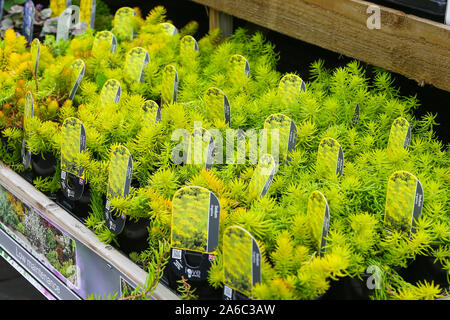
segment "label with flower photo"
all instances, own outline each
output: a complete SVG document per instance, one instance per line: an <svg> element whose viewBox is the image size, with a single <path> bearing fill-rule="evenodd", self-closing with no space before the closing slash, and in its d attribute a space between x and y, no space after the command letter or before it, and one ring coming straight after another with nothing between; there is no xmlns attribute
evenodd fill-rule
<svg viewBox="0 0 450 320"><path fill-rule="evenodd" d="M400 117L395 119L391 127L388 143L388 149L392 149L390 150L401 148L408 149L411 141L411 128L409 123L404 117Z"/></svg>
<svg viewBox="0 0 450 320"><path fill-rule="evenodd" d="M126 58L124 71L125 77L129 83L138 82L144 82L144 73L145 69L150 61L148 51L141 47L135 47L128 52Z"/></svg>
<svg viewBox="0 0 450 320"><path fill-rule="evenodd" d="M22 159L22 163L25 168L26 169L30 167L32 154L31 153L27 146L27 141L29 137L30 128L29 127L29 123L34 116L34 101L32 93L29 91L26 95L25 101L24 112L23 126L24 132L24 137L22 143L21 153Z"/></svg>
<svg viewBox="0 0 450 320"><path fill-rule="evenodd" d="M103 106L107 104L114 103L118 103L120 99L121 93L121 86L118 80L114 79L109 79L103 86L100 95L100 105Z"/></svg>
<svg viewBox="0 0 450 320"><path fill-rule="evenodd" d="M72 117L68 117L64 122L61 129L61 183L62 191L65 197L70 200L79 200L83 194L85 183L85 168L77 164L77 157L86 150L86 134L83 123L79 119Z"/></svg>
<svg viewBox="0 0 450 320"><path fill-rule="evenodd" d="M263 128L267 130L268 142L267 146L272 150L272 143L277 143L271 139L274 139L278 141L278 145L279 155L280 156L276 158L284 159L288 164L290 161L289 153L294 150L297 142L297 128L294 122L290 118L283 114L277 113L279 114L273 114L266 118Z"/></svg>
<svg viewBox="0 0 450 320"><path fill-rule="evenodd" d="M83 60L82 59L78 59L72 64L71 69L72 67L71 86L72 88L69 96L69 100L73 100L76 93L83 78L85 71L85 64Z"/></svg>
<svg viewBox="0 0 450 320"><path fill-rule="evenodd" d="M127 148L121 145L115 145L112 149L108 171L108 180L105 210L105 217L107 226L112 233L116 234L120 234L123 230L126 220L125 213L117 214L110 203L111 199L119 197L120 198L124 198L128 196L130 190L133 167L133 162L132 157Z"/></svg>
<svg viewBox="0 0 450 320"><path fill-rule="evenodd" d="M117 40L115 36L112 32L105 30L99 32L95 35L91 51L93 56L97 56L103 52L109 52L113 53L116 51L117 45Z"/></svg>
<svg viewBox="0 0 450 320"><path fill-rule="evenodd" d="M317 165L323 169L326 176L331 175L337 175L341 177L343 173L344 163L344 155L343 150L340 144L335 139L327 137L321 140L319 144L317 159Z"/></svg>
<svg viewBox="0 0 450 320"><path fill-rule="evenodd" d="M321 192L316 190L311 193L308 199L307 212L308 220L313 237L313 238L316 243L316 247L320 255L322 256L324 252L326 244L326 240L328 233L330 222L330 214L329 207L327 201L325 197Z"/></svg>
<svg viewBox="0 0 450 320"><path fill-rule="evenodd" d="M240 226L230 226L225 231L223 237L222 257L223 261L224 290L223 295L225 300L246 300L251 299L251 291L253 286L261 282L261 265L262 261L260 248L257 242L249 232Z"/></svg>
<svg viewBox="0 0 450 320"><path fill-rule="evenodd" d="M278 94L286 105L294 104L299 102L301 93L306 90L306 86L304 81L297 75L292 73L290 73L283 76L279 83L278 88Z"/></svg>
<svg viewBox="0 0 450 320"><path fill-rule="evenodd" d="M219 119L230 125L230 104L228 99L224 92L220 89L215 87L211 87L206 90L203 100L204 100L207 117L213 123L215 119Z"/></svg>
<svg viewBox="0 0 450 320"><path fill-rule="evenodd" d="M162 72L161 95L161 106L164 107L165 105L174 103L177 101L178 85L179 82L178 75L176 68L172 65L167 65Z"/></svg>
<svg viewBox="0 0 450 320"><path fill-rule="evenodd" d="M207 279L209 269L212 261L211 256L214 255L218 245L219 239L220 206L218 198L214 193L203 187L195 186L182 187L174 194L172 202L171 241L172 252L169 264L175 273L188 279L194 281L202 281Z"/></svg>
<svg viewBox="0 0 450 320"><path fill-rule="evenodd" d="M410 236L414 233L417 220L421 217L423 207L424 195L424 191L422 185L416 176L407 171L401 170L395 172L390 176L387 185L384 223L385 227L389 232L395 230L406 233Z"/></svg>

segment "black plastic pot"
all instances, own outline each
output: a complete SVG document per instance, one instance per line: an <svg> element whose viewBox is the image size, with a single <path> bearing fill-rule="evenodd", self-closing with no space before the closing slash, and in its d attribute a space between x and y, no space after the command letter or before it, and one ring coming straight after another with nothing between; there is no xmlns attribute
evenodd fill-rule
<svg viewBox="0 0 450 320"><path fill-rule="evenodd" d="M198 296L198 300L223 300L223 288L215 289L209 285L208 281L187 281L191 286L191 290L196 290L192 293L197 296ZM178 294L176 289L181 285L178 281L182 278L176 274L168 264L164 270L164 274L160 281L174 292Z"/></svg>
<svg viewBox="0 0 450 320"><path fill-rule="evenodd" d="M337 280L333 280L328 291L324 294L317 299L319 300L369 300L371 295L374 291L373 289L369 289L367 282L368 278L372 275L368 274L363 274L360 279L357 277L344 277Z"/></svg>
<svg viewBox="0 0 450 320"><path fill-rule="evenodd" d="M52 153L46 153L42 155L41 154L35 155L33 154L31 158L31 162L32 170L35 176L47 177L51 176L55 174L56 170L57 161L55 157Z"/></svg>
<svg viewBox="0 0 450 320"><path fill-rule="evenodd" d="M90 189L89 184L86 184L82 195L80 199L76 201L68 199L61 190L58 193L56 202L73 216L79 220L80 222L84 223L84 219L85 219L89 216L91 200Z"/></svg>
<svg viewBox="0 0 450 320"><path fill-rule="evenodd" d="M432 256L417 255L415 259L409 263L407 268L402 269L399 273L402 278L406 281L412 284L415 284L420 281L422 282L425 280L430 283L432 280L436 284L438 284L442 289L449 288L449 283L447 279L447 273L442 264L438 261L435 262L435 258Z"/></svg>
<svg viewBox="0 0 450 320"><path fill-rule="evenodd" d="M149 234L148 233L148 227L150 223L150 220L146 218L142 218L138 220L127 218L123 231L118 235L118 241L120 246L120 250L126 254L130 254L132 252L140 252L148 248L148 243L147 239Z"/></svg>

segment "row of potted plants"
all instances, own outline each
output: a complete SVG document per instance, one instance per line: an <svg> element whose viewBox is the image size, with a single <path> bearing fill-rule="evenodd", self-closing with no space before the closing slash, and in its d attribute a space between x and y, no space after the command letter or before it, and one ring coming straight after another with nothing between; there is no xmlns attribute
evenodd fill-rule
<svg viewBox="0 0 450 320"><path fill-rule="evenodd" d="M434 114L416 120L413 111L420 106L416 97L401 97L388 72L376 68L372 78L357 61L330 71L320 59L311 66L312 81L307 83L294 73L282 74L276 70L278 54L260 33L250 34L239 28L229 39L223 39L218 29L195 41L197 22L192 22L178 30L166 17L164 7L156 7L144 18L130 8L123 8L116 13L111 32L89 30L71 38L61 50L54 50L50 43L36 43L28 49L24 38L7 29L1 45L2 84L0 120L3 128L0 154L3 162L22 174L91 228L102 241L113 244L126 253L152 276L176 290L181 283L182 298L269 299L323 299L348 297L354 299L434 299L445 295L449 281L449 243L450 233L448 211L449 152L434 134ZM31 166L23 162L29 153ZM135 290L151 291L153 287Z"/></svg>

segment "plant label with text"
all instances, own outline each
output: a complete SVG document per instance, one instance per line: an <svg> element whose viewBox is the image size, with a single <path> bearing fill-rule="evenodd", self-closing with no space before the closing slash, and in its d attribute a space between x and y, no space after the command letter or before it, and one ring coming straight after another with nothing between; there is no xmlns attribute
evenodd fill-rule
<svg viewBox="0 0 450 320"><path fill-rule="evenodd" d="M223 237L223 246L222 250L223 266L224 291L223 296L225 300L243 300L251 298L251 291L253 286L261 282L262 261L260 248L257 242L249 232L240 226L230 226L225 231Z"/></svg>
<svg viewBox="0 0 450 320"><path fill-rule="evenodd" d="M77 161L78 156L86 150L86 133L83 123L78 119L73 117L69 117L63 123L61 131L61 185L63 193L67 199L74 201L79 200L83 194L85 183L85 168L79 165Z"/></svg>
<svg viewBox="0 0 450 320"><path fill-rule="evenodd" d="M208 273L211 263L215 258L215 251L218 245L219 239L220 205L219 201L216 195L204 187L194 186L188 186L180 189L174 194L172 202L171 243L171 253L170 264L174 272L180 276L185 276L188 280L199 281L203 281L207 279Z"/></svg>

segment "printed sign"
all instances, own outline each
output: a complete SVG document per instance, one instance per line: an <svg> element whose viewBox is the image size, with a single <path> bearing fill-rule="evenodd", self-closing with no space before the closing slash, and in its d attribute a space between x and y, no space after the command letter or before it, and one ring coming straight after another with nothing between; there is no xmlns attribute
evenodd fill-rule
<svg viewBox="0 0 450 320"><path fill-rule="evenodd" d="M111 103L118 103L120 99L121 93L121 87L119 81L115 79L109 79L103 86L103 87L100 94L100 105L104 106L103 105Z"/></svg>
<svg viewBox="0 0 450 320"><path fill-rule="evenodd" d="M115 34L121 39L129 41L133 40L135 35L135 31L133 28L133 17L137 14L132 8L128 7L122 7L116 11L113 22Z"/></svg>
<svg viewBox="0 0 450 320"><path fill-rule="evenodd" d="M58 20L57 26L56 41L63 39L66 41L68 39L71 26L80 22L80 10L79 6L71 5L62 12L59 17Z"/></svg>
<svg viewBox="0 0 450 320"><path fill-rule="evenodd" d="M96 0L80 0L80 21L85 22L89 28L93 29L95 25L96 4Z"/></svg>
<svg viewBox="0 0 450 320"><path fill-rule="evenodd" d="M108 31L101 31L96 34L93 42L92 51L92 55L95 56L99 55L103 52L108 52L114 53L116 50L117 44L117 40L115 36L112 32Z"/></svg>
<svg viewBox="0 0 450 320"><path fill-rule="evenodd" d="M176 69L173 65L167 65L163 70L162 74L161 97L161 106L164 107L165 105L173 103L177 101L178 83L179 83L178 76Z"/></svg>
<svg viewBox="0 0 450 320"><path fill-rule="evenodd" d="M131 280L117 269L112 262L104 259L98 252L87 246L50 219L38 209L33 206L34 199L28 201L10 191L7 187L0 185L0 254L29 280L49 299L72 300L87 299L89 295L103 296L120 290L120 280L124 280L132 286L137 287Z"/></svg>
<svg viewBox="0 0 450 320"><path fill-rule="evenodd" d="M32 0L27 0L24 5L23 24L22 30L23 34L29 43L31 43L33 39L34 28L35 6Z"/></svg>
<svg viewBox="0 0 450 320"><path fill-rule="evenodd" d="M344 162L344 154L341 146L335 139L331 138L323 138L319 144L317 159L318 166L322 166L325 170L326 174L342 176L343 172Z"/></svg>
<svg viewBox="0 0 450 320"><path fill-rule="evenodd" d="M172 252L170 262L171 267L178 275L183 276L190 280L199 281L203 281L207 279L210 262L218 245L219 237L220 206L218 198L206 188L195 186L188 186L180 189L174 194L173 198L171 240Z"/></svg>
<svg viewBox="0 0 450 320"><path fill-rule="evenodd" d="M27 146L27 142L26 142L29 137L29 123L31 119L34 115L34 100L31 92L28 92L25 99L24 116L23 124L24 134L24 139L23 139L21 152L22 158L22 163L25 168L26 169L30 167L31 159L31 155L32 157L31 151L28 150Z"/></svg>
<svg viewBox="0 0 450 320"><path fill-rule="evenodd" d="M264 154L260 159L255 169L249 184L248 188L250 193L261 196L265 196L269 188L272 183L276 170L276 164L273 156L269 154Z"/></svg>
<svg viewBox="0 0 450 320"><path fill-rule="evenodd" d="M107 199L105 209L105 215L106 223L110 231L115 234L120 234L125 226L126 218L123 213L118 217L113 213L113 209L109 200L118 197L126 197L129 193L133 168L133 163L131 155L127 148L118 144L112 150L108 173L108 178Z"/></svg>
<svg viewBox="0 0 450 320"><path fill-rule="evenodd" d="M283 114L272 114L265 120L264 127L267 131L271 147L272 145L271 137L278 139L278 143L280 158L284 158L288 164L290 160L289 153L296 147L297 128L294 122L290 118Z"/></svg>
<svg viewBox="0 0 450 320"><path fill-rule="evenodd" d="M219 119L225 121L229 126L230 122L230 104L227 97L223 91L218 88L213 87L207 89L204 95L204 101L206 110L206 114L208 119L213 122L215 119Z"/></svg>
<svg viewBox="0 0 450 320"><path fill-rule="evenodd" d="M323 255L329 228L330 220L330 216L329 207L326 199L324 195L319 191L313 191L310 195L308 201L307 212L308 220L314 241L316 242L316 247L320 255Z"/></svg>
<svg viewBox="0 0 450 320"><path fill-rule="evenodd" d="M130 84L135 81L144 82L144 71L150 60L148 52L143 48L139 47L135 47L129 51L126 57L124 74L125 72L125 77Z"/></svg>
<svg viewBox="0 0 450 320"><path fill-rule="evenodd" d="M32 64L32 68L35 76L37 77L38 73L38 69L40 56L40 42L37 38L33 40L31 44L30 49Z"/></svg>
<svg viewBox="0 0 450 320"><path fill-rule="evenodd" d="M305 91L306 87L305 82L298 76L294 74L286 74L280 81L278 88L278 95L281 97L285 104L290 105L299 102L301 92Z"/></svg>
<svg viewBox="0 0 450 320"><path fill-rule="evenodd" d="M77 164L77 158L79 154L85 151L86 147L86 133L82 122L78 119L73 117L69 117L63 123L61 131L61 185L63 193L67 199L74 201L80 199L84 192L85 180L85 168L81 167Z"/></svg>
<svg viewBox="0 0 450 320"><path fill-rule="evenodd" d="M388 149L396 149L401 148L408 149L411 141L411 128L407 120L402 117L398 117L392 124L389 138L388 143Z"/></svg>
<svg viewBox="0 0 450 320"><path fill-rule="evenodd" d="M226 300L246 299L251 298L251 293L252 287L261 281L261 265L262 261L260 248L257 242L248 231L238 226L232 226L227 228L224 232L222 254L223 258L224 298Z"/></svg>
<svg viewBox="0 0 450 320"><path fill-rule="evenodd" d="M157 103L155 101L151 100L146 100L148 101L145 101L142 107L145 112L144 115L144 123L152 124L161 122L161 110Z"/></svg>
<svg viewBox="0 0 450 320"><path fill-rule="evenodd" d="M424 195L424 190L419 180L412 173L405 171L395 171L388 179L385 210L385 216L384 221L386 229L391 231L395 230L407 233L409 236L416 231L415 230L416 221L421 217L423 207Z"/></svg>

